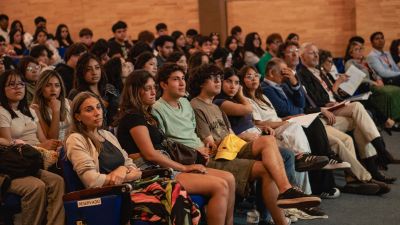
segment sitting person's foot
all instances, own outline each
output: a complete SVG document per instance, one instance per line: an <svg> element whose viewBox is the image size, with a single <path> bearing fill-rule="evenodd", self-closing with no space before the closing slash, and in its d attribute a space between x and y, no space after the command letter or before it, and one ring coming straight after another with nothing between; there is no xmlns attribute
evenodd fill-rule
<svg viewBox="0 0 400 225"><path fill-rule="evenodd" d="M378 185L379 185L380 189L376 194L378 195L385 194L391 191L391 189L389 185L384 182L379 181L372 179L368 182L374 183Z"/></svg>
<svg viewBox="0 0 400 225"><path fill-rule="evenodd" d="M300 208L298 209L305 213L309 215L310 216L309 219L325 218L329 218L328 217L320 208L316 207L313 207L309 208Z"/></svg>
<svg viewBox="0 0 400 225"><path fill-rule="evenodd" d="M357 194L364 195L376 195L381 189L379 185L375 183L368 181L360 181L356 180L356 181L347 182L347 184L342 188L341 189L342 192L347 193Z"/></svg>
<svg viewBox="0 0 400 225"><path fill-rule="evenodd" d="M351 167L351 164L347 162L344 162L336 157L334 158L330 158L328 164L321 169L328 170L332 170L343 169L347 169Z"/></svg>
<svg viewBox="0 0 400 225"><path fill-rule="evenodd" d="M373 175L373 179L379 181L383 182L387 184L393 184L397 179L398 178L387 176L385 175L380 172L377 172L379 173Z"/></svg>
<svg viewBox="0 0 400 225"><path fill-rule="evenodd" d="M398 122L396 122L391 128L392 131L400 132L400 123Z"/></svg>
<svg viewBox="0 0 400 225"><path fill-rule="evenodd" d="M306 208L318 206L321 202L321 200L319 197L305 194L300 188L296 187L291 187L284 192L278 195L277 203L278 207L283 208Z"/></svg>
<svg viewBox="0 0 400 225"><path fill-rule="evenodd" d="M329 160L329 158L325 156L318 156L312 155L308 153L304 153L297 156L296 155L295 164L295 168L297 172L302 172L306 171L317 170L322 168L328 164Z"/></svg>
<svg viewBox="0 0 400 225"><path fill-rule="evenodd" d="M321 198L324 199L335 199L339 197L340 195L340 190L337 188L333 188L327 192L322 192L320 195Z"/></svg>

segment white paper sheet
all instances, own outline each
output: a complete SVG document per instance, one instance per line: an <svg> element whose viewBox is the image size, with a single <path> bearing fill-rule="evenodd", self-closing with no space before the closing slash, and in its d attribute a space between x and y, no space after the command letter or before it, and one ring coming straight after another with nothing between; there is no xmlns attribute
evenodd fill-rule
<svg viewBox="0 0 400 225"><path fill-rule="evenodd" d="M368 100L370 96L373 93L371 92L368 92L361 94L350 97L345 100L347 101L351 101L351 102L364 100Z"/></svg>
<svg viewBox="0 0 400 225"><path fill-rule="evenodd" d="M317 118L320 113L312 113L314 114L309 114L301 116L295 117L292 118L287 121L291 122L295 122L306 128L308 128L311 123Z"/></svg>
<svg viewBox="0 0 400 225"><path fill-rule="evenodd" d="M351 65L347 71L346 72L346 73L349 77L349 79L341 84L340 85L339 87L344 91L351 96L354 94L358 87L361 83L363 79L366 75L364 72L353 65Z"/></svg>

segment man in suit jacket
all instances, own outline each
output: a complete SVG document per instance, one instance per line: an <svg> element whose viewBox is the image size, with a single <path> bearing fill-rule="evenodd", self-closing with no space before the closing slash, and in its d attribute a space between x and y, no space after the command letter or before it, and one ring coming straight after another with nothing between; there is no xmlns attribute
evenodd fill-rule
<svg viewBox="0 0 400 225"><path fill-rule="evenodd" d="M363 106L363 105L358 102L353 102L333 110L328 108L332 106L338 106L334 94L327 84L321 71L317 67L319 63L319 56L317 46L311 43L304 43L300 50L300 56L302 61L302 65L299 70L298 75L307 92L308 96L312 99L315 104L321 108L321 111L326 118L325 123L326 123L344 132L353 130L354 138L359 150L360 157L364 159L373 157L378 154L378 162L382 167L386 167L388 164L397 162L390 153L386 150L384 142L375 124ZM375 179L390 183L394 181L394 179L389 179L380 173L376 172L375 169L369 169Z"/></svg>

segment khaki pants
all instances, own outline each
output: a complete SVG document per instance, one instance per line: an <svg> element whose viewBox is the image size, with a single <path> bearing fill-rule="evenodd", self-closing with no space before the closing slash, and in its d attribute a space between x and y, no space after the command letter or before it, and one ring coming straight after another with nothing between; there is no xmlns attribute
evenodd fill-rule
<svg viewBox="0 0 400 225"><path fill-rule="evenodd" d="M371 141L380 136L379 132L376 127L374 122L361 103L357 102L352 102L345 106L332 112L336 117L336 123L332 126L343 132L354 130L354 140L358 147L359 153L361 158L366 158L374 156L377 154L375 149L370 143ZM323 120L323 124L327 124L325 120Z"/></svg>
<svg viewBox="0 0 400 225"><path fill-rule="evenodd" d="M354 145L352 138L348 135L343 132L338 130L331 126L327 125L325 126L330 146L332 150L338 155L340 159L351 164L351 168L350 169L352 173L358 180L363 181L368 181L372 178L370 174L361 164L358 160L356 156Z"/></svg>
<svg viewBox="0 0 400 225"><path fill-rule="evenodd" d="M40 170L37 177L29 176L12 180L9 190L9 192L22 196L22 202L21 204L22 212L16 215L14 224L19 225L41 225L46 214L47 216L47 225L63 225L65 220L65 216L62 197L64 193L64 181L60 176L44 170Z"/></svg>

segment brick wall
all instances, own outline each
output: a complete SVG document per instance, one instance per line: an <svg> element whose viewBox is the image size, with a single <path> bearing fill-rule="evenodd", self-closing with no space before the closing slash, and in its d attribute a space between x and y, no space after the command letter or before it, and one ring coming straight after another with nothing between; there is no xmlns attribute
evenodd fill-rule
<svg viewBox="0 0 400 225"><path fill-rule="evenodd" d="M273 32L280 32L284 38L291 32L295 32L299 34L302 42L310 41L314 42L319 46L332 51L335 56L343 56L348 38L357 34L363 36L367 41L367 47L369 47L369 36L373 31L380 30L384 32L387 40L386 49L389 48L390 42L396 38L400 38L400 0L296 0L226 0L228 29L235 25L239 25L244 29L244 33L256 31L261 35L264 46L267 35ZM176 29L184 31L191 27L199 29L199 21L198 0L184 0L180 1L172 0L120 0L116 3L108 0L60 0L56 1L48 0L1 0L0 13L7 13L11 20L20 19L28 32L34 33L33 19L38 15L44 15L48 20L48 28L53 34L58 23L66 23L70 28L72 35L76 39L80 28L89 27L94 30L95 38L103 37L107 38L112 36L111 27L113 23L120 19L128 23L128 32L134 39L141 30L148 29L154 32L154 25L161 21L167 22L170 32Z"/></svg>
<svg viewBox="0 0 400 225"><path fill-rule="evenodd" d="M128 25L128 32L135 40L139 32L146 29L155 32L155 25L160 22L165 22L169 27L170 32L176 29L185 30L190 27L199 29L198 8L197 0L182 0L178 1L172 0L120 0L116 1L104 0L59 0L55 1L51 0L1 0L0 13L5 13L9 16L11 21L15 19L21 20L25 29L31 33L34 33L34 18L39 15L43 16L47 19L49 32L54 33L58 24L63 23L68 25L74 39L77 39L79 30L84 27L90 27L94 32L94 38L108 38L112 36L111 25L119 20L124 20Z"/></svg>

